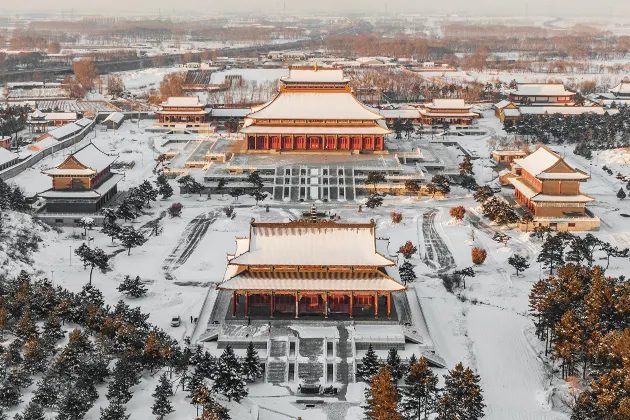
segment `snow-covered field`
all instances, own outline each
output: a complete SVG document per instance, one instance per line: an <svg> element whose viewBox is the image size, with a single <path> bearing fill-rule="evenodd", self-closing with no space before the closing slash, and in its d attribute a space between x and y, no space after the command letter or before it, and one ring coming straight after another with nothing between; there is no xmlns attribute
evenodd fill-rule
<svg viewBox="0 0 630 420"><path fill-rule="evenodd" d="M542 243L520 232L511 232L507 247L492 240L493 226L478 223L477 205L469 194L457 188L450 198L441 200L387 197L383 207L358 213L358 203L317 204L322 210L333 209L343 221L354 222L376 219L378 237L389 237L391 254L408 239L417 245L420 252L412 260L419 277L408 291L412 312L417 318L421 307L437 351L451 368L460 361L477 371L482 379L488 420L509 420L568 419L557 399L566 388L563 382L549 374L541 356L541 345L532 337L533 322L527 315L529 290L540 274L539 265L534 261ZM137 228L154 219L174 201L184 204L182 218L162 220L163 231L157 236L151 236L145 246L117 254L111 261L111 270L104 274L94 272L93 284L103 292L107 304L114 304L121 299L151 315L149 321L163 328L180 341L186 336L196 337L205 329L202 305L205 312L214 299L214 285L222 279L227 253L235 251L234 237L246 235L250 219L281 221L297 216L311 204L264 202L272 207L269 213L255 206L251 197L241 197L239 203L232 203L232 198L216 196L206 200L177 194L168 200L155 203L133 225ZM629 245L630 229L618 210L627 206L616 198L616 192L623 183L600 169L603 164L630 176L630 152L624 150L601 152L592 163L572 154L572 148L552 147L565 155L569 163L592 173L593 179L583 186L583 191L599 200L591 207L602 219L602 229L595 236L624 247ZM316 410L304 410L294 403L297 397L286 388L256 383L249 397L241 405L231 404L233 419L251 419L255 404L260 408L259 419L282 419L300 416L304 419L361 419L361 384L348 387L345 402L336 401ZM145 179L154 180L154 148L161 143L162 136L143 132L151 122L141 122L140 128L127 120L119 131L97 132L76 146L92 141L104 151L120 153L120 160L135 161L136 166L127 172L120 190L135 186ZM52 231L44 234L44 241L34 257L34 268L75 293L88 281L88 275L72 252L82 243L81 229L66 228L60 233ZM493 134L505 134L491 112L485 112L479 124L489 132L484 136L457 137L463 146L482 159L475 160L475 172L479 183L487 183L490 178L488 141ZM446 291L436 272L471 266L470 251L474 245L488 249L489 257L458 296ZM12 180L32 194L50 187L50 179L39 171L63 161L64 156L59 154L43 160L36 166ZM150 418L151 396L158 376L145 376L127 407L135 418ZM115 289L126 275L139 276L148 283L149 295L135 300L126 298ZM195 409L179 390L174 398L176 410L168 419L183 420L193 418ZM506 261L514 253L527 256L533 264L518 278ZM210 221L209 229L198 242L190 243L189 228L201 217ZM113 252L117 247L98 229L90 231L91 244ZM468 216L462 224L452 224L447 211L456 204L467 208ZM630 270L627 261L613 260L609 272L614 276ZM105 389L100 388L101 397L86 419L95 420L99 417L98 406L106 406ZM230 204L236 204L236 217L230 220L220 210ZM394 209L403 214L402 224L392 224L389 214ZM183 321L181 327L170 327L170 318L179 314ZM190 316L200 318L199 324L190 323Z"/></svg>

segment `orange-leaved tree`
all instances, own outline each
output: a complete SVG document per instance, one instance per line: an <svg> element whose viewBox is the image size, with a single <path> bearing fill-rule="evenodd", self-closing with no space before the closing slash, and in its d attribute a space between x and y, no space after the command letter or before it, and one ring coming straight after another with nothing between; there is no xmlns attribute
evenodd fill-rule
<svg viewBox="0 0 630 420"><path fill-rule="evenodd" d="M451 217L459 221L463 220L464 216L465 216L466 212L465 208L462 206L458 206L450 209L449 213Z"/></svg>
<svg viewBox="0 0 630 420"><path fill-rule="evenodd" d="M482 248L474 247L471 252L472 262L476 265L480 265L484 263L486 259L487 255L487 251Z"/></svg>
<svg viewBox="0 0 630 420"><path fill-rule="evenodd" d="M393 384L391 375L387 367L381 367L376 375L371 378L370 383L369 397L367 399L368 408L366 413L371 420L401 420L401 415L398 411L398 393Z"/></svg>

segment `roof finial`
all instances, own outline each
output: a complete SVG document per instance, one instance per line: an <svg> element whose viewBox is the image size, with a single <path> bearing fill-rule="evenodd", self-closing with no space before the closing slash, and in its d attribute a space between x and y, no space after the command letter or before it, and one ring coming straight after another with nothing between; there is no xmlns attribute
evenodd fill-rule
<svg viewBox="0 0 630 420"><path fill-rule="evenodd" d="M317 62L315 62L314 69L315 73L316 72L318 71L318 67Z"/></svg>

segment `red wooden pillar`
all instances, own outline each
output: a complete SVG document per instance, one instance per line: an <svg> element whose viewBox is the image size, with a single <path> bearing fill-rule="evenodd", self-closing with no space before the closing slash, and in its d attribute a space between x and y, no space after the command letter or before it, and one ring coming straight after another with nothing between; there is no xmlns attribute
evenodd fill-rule
<svg viewBox="0 0 630 420"><path fill-rule="evenodd" d="M391 319L391 295L389 292L387 295L387 313L388 319Z"/></svg>
<svg viewBox="0 0 630 420"><path fill-rule="evenodd" d="M378 319L378 291L374 296L374 304L375 314L375 318Z"/></svg>
<svg viewBox="0 0 630 420"><path fill-rule="evenodd" d="M299 316L299 292L296 291L295 296L295 318L297 319Z"/></svg>
<svg viewBox="0 0 630 420"><path fill-rule="evenodd" d="M237 302L237 295L236 291L233 292L232 303L232 316L234 317L236 316Z"/></svg>
<svg viewBox="0 0 630 420"><path fill-rule="evenodd" d="M270 318L274 318L274 301L275 299L274 292L271 292L270 297Z"/></svg>
<svg viewBox="0 0 630 420"><path fill-rule="evenodd" d="M352 320L353 316L353 292L350 293L349 310L349 316Z"/></svg>
<svg viewBox="0 0 630 420"><path fill-rule="evenodd" d="M249 297L249 292L246 292L245 295L245 316L248 317L249 317L249 301L250 295Z"/></svg>
<svg viewBox="0 0 630 420"><path fill-rule="evenodd" d="M269 136L267 136L269 135L265 136L265 143L264 141L265 149L268 150L270 148L269 143Z"/></svg>

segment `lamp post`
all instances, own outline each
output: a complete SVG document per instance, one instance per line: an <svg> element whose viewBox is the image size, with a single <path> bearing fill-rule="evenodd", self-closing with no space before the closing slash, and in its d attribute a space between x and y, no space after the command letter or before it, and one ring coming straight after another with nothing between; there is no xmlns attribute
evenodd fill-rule
<svg viewBox="0 0 630 420"><path fill-rule="evenodd" d="M72 255L72 247L73 246L69 245L69 264L71 267L72 263L71 257Z"/></svg>

